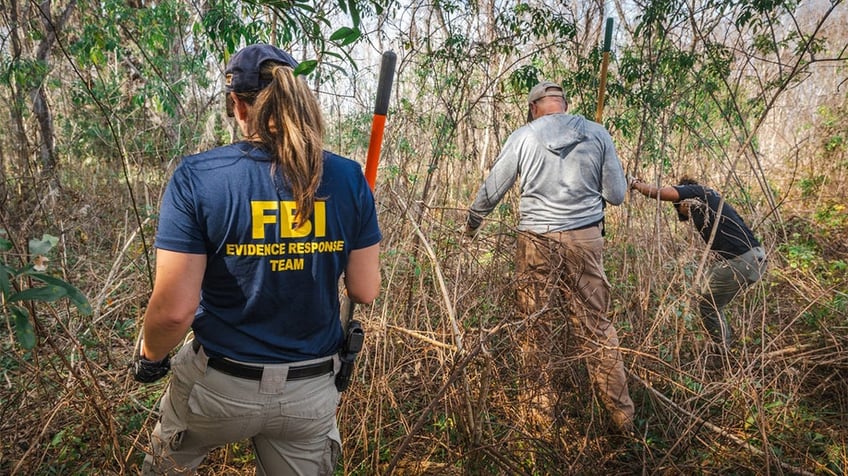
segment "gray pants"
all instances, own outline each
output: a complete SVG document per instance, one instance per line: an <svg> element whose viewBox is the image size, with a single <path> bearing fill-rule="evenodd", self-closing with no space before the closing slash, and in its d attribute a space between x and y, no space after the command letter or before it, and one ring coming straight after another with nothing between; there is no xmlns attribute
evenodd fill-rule
<svg viewBox="0 0 848 476"><path fill-rule="evenodd" d="M714 342L728 348L734 341L733 331L727 320L723 310L741 291L760 280L766 271L767 261L764 249L760 247L756 247L745 253L731 259L723 260L709 270L705 280L702 284L699 299L699 310L705 326Z"/></svg>
<svg viewBox="0 0 848 476"><path fill-rule="evenodd" d="M336 421L339 393L335 386L333 373L301 380L285 380L290 364L266 365L261 381L233 377L206 366L208 359L201 347L196 353L189 342L182 347L172 361L173 373L170 384L160 404L161 417L151 436L152 453L145 456L142 475L175 474L191 474L213 448L250 438L255 450L257 475L332 475L340 452L340 436ZM292 364L296 366L328 360L323 358ZM335 371L339 370L339 360L335 358Z"/></svg>

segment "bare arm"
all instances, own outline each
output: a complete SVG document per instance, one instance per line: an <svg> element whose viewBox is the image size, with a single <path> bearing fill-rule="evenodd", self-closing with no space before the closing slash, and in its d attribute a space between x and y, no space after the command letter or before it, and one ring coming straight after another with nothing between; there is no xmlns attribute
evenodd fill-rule
<svg viewBox="0 0 848 476"><path fill-rule="evenodd" d="M163 359L184 337L194 318L200 299L201 285L206 266L207 255L180 253L158 249L157 253L156 276L153 291L144 318L142 356L148 360L155 361Z"/></svg>
<svg viewBox="0 0 848 476"><path fill-rule="evenodd" d="M658 198L662 201L676 202L680 200L680 196L676 188L671 186L666 186L659 188L651 184L646 183L638 179L633 179L630 185L630 188L637 191L650 198Z"/></svg>
<svg viewBox="0 0 848 476"><path fill-rule="evenodd" d="M353 302L363 304L371 303L379 295L381 280L379 257L380 247L379 243L368 247L351 251L344 275L344 280L348 296Z"/></svg>

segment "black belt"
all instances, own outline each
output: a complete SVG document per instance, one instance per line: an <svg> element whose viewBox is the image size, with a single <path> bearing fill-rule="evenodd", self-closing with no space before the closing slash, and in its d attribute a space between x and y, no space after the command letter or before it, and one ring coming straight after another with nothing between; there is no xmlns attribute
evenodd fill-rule
<svg viewBox="0 0 848 476"><path fill-rule="evenodd" d="M582 230L598 226L603 220L604 219L602 219L595 222L588 224L582 226L577 228L571 229L565 231L575 231Z"/></svg>
<svg viewBox="0 0 848 476"><path fill-rule="evenodd" d="M207 366L234 377L255 380L262 380L262 376L264 367L260 366L246 365L224 358L208 356ZM297 380L309 378L330 373L334 371L334 360L331 358L325 361L294 367L289 367L287 375L287 380ZM196 352L200 349L201 345L195 338L192 343L192 348Z"/></svg>

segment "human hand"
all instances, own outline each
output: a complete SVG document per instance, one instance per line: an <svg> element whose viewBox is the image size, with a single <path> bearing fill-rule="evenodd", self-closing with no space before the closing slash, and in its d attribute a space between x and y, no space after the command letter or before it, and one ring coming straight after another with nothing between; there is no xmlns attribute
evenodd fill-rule
<svg viewBox="0 0 848 476"><path fill-rule="evenodd" d="M170 369L170 359L168 355L160 361L151 361L145 358L141 355L137 355L132 364L131 370L136 381L146 384L156 382L165 376Z"/></svg>
<svg viewBox="0 0 848 476"><path fill-rule="evenodd" d="M637 183L643 183L643 182L640 178L628 175L627 178L629 190L630 189L636 188Z"/></svg>

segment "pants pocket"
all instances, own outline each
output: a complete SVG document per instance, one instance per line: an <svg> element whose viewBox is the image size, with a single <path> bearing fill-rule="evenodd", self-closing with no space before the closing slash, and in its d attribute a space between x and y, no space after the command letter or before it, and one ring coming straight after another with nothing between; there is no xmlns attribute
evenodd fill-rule
<svg viewBox="0 0 848 476"><path fill-rule="evenodd" d="M341 454L341 444L338 432L327 436L326 445L319 471L319 476L332 476Z"/></svg>
<svg viewBox="0 0 848 476"><path fill-rule="evenodd" d="M188 406L192 413L196 415L212 419L221 419L238 418L254 416L261 414L263 410L263 405L258 402L254 402L241 398L225 395L197 382L193 387L188 399Z"/></svg>
<svg viewBox="0 0 848 476"><path fill-rule="evenodd" d="M335 387L332 378L320 377L312 380L303 381L304 385L289 385L286 390L292 392L286 400L280 403L280 413L283 420L283 433L288 440L309 440L321 435L329 435L333 430L337 431L335 419L339 398L339 393Z"/></svg>

